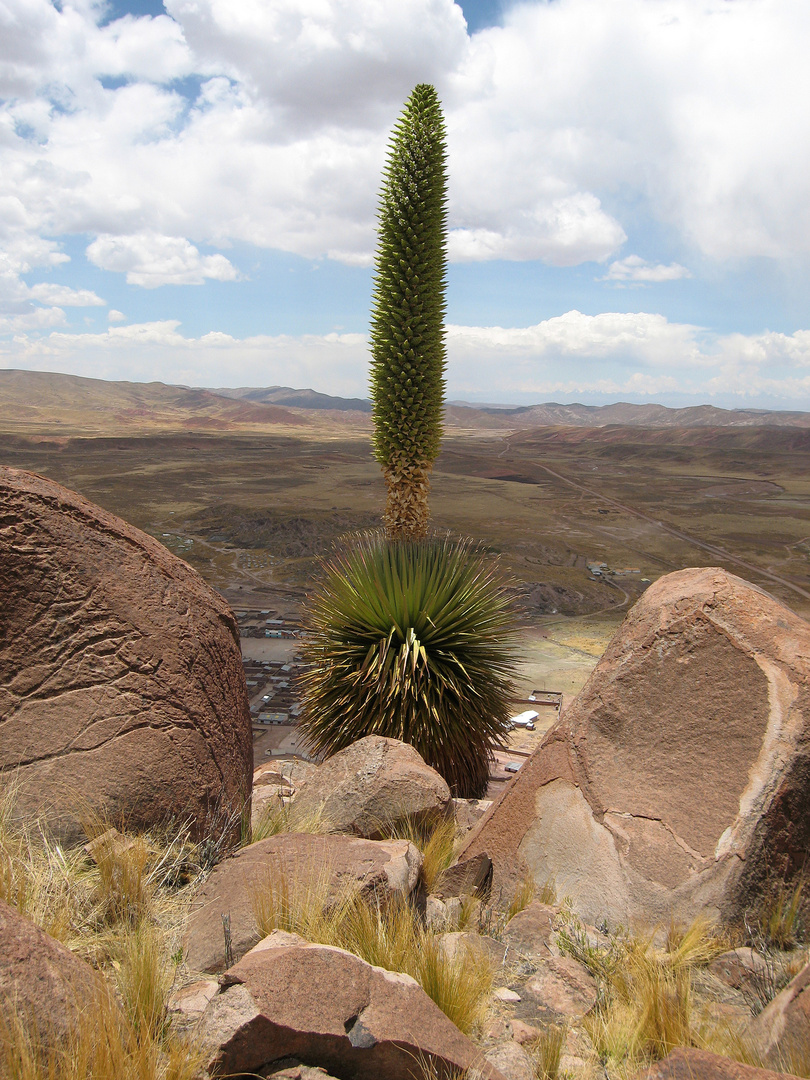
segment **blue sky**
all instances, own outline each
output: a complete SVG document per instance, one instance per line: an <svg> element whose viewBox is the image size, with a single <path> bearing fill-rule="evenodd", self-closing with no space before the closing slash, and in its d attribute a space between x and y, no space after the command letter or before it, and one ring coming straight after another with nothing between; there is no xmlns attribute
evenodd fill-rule
<svg viewBox="0 0 810 1080"><path fill-rule="evenodd" d="M376 200L388 133L411 87L421 80L437 85L447 118L450 179L450 257L448 305L448 394L455 399L510 402L644 400L810 410L810 203L806 178L810 173L810 6L803 0L473 0L459 5L447 0L150 0L8 0L0 10L0 366L208 386L285 384L349 395L366 393L368 314Z"/></svg>

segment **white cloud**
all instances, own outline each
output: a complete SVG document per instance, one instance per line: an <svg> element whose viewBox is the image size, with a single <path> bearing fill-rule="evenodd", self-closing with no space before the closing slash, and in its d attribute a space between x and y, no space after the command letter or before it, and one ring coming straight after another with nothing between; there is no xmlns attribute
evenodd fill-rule
<svg viewBox="0 0 810 1080"><path fill-rule="evenodd" d="M451 251L457 259L541 259L558 266L611 258L623 243L634 204L713 258L810 254L810 205L805 194L810 165L810 75L805 61L810 43L810 7L805 0L611 0L568 0L516 4L506 10L504 25L467 37L459 8L449 0L330 0L237 4L224 0L168 0L169 17L120 19L99 28L100 3L82 0L58 8L47 0L7 0L0 11L0 92L6 99L0 111L0 203L31 239L77 233L124 238L149 234L225 246L233 240L363 264L371 256L377 187L388 131L404 97L416 81L436 82L444 99L449 133ZM192 108L170 83L192 73L204 80ZM179 280L208 277L201 263L187 269L181 253ZM129 84L104 90L101 77L128 78ZM206 265L216 277L227 270L221 262ZM145 270L143 280L154 286L162 277Z"/></svg>
<svg viewBox="0 0 810 1080"><path fill-rule="evenodd" d="M519 221L512 226L499 221L497 207L478 217L489 221L492 227L458 228L450 231L448 250L451 261L483 261L492 259L525 260L540 259L557 266L569 266L592 260L600 262L621 246L626 237L620 225L602 210L599 200L587 192L559 198L521 214Z"/></svg>
<svg viewBox="0 0 810 1080"><path fill-rule="evenodd" d="M39 283L30 287L28 294L34 299L48 305L57 305L77 307L105 306L105 301L99 297L93 291L84 289L76 290L63 285L48 283Z"/></svg>
<svg viewBox="0 0 810 1080"><path fill-rule="evenodd" d="M298 386L328 387L331 392L353 396L359 391L365 393L365 373L367 362L367 343L364 335L350 334L258 336L240 339L221 333L210 333L191 339L179 333L177 320L113 327L101 333L53 333L38 338L21 335L5 345L0 341L0 367L24 367L31 370L61 371L89 377L211 386L288 384L292 377Z"/></svg>
<svg viewBox="0 0 810 1080"><path fill-rule="evenodd" d="M668 265L658 264L651 264L639 256L635 255L630 255L622 259L611 263L606 274L601 280L617 283L646 284L677 280L691 277L691 273L686 267L674 262Z"/></svg>
<svg viewBox="0 0 810 1080"><path fill-rule="evenodd" d="M208 278L223 281L237 280L237 272L228 259L221 255L201 256L197 248L183 238L143 233L137 235L123 236L101 235L87 247L88 259L102 269L126 273L126 282L148 288L155 288L166 284L181 285L200 285Z"/></svg>
<svg viewBox="0 0 810 1080"><path fill-rule="evenodd" d="M572 310L565 315L523 328L448 326L448 377L450 396L491 401L494 372L501 400L542 401L562 397L602 395L659 398L675 395L744 406L766 401L777 407L810 409L810 330L792 334L718 335L688 324L671 323L658 314L613 312L591 317ZM297 385L348 396L367 394L367 339L361 334L255 336L241 339L222 333L209 333L196 338L183 336L176 320L110 327L106 332L26 334L22 325L13 341L0 345L0 366L65 372L92 377L159 381L189 385Z"/></svg>
<svg viewBox="0 0 810 1080"><path fill-rule="evenodd" d="M116 309L110 309L107 314L108 322L113 323L126 321L127 318L125 314Z"/></svg>

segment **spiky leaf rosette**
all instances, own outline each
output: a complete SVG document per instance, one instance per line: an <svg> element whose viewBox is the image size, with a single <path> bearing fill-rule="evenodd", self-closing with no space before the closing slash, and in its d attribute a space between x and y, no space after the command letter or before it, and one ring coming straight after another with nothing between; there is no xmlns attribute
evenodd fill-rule
<svg viewBox="0 0 810 1080"><path fill-rule="evenodd" d="M388 492L385 522L388 537L417 538L427 531L429 474L441 445L445 358L444 330L446 281L446 135L440 103L434 87L421 83L413 91L392 133L380 200L379 224L371 320L371 395L375 428L373 440L375 455L383 466Z"/></svg>
<svg viewBox="0 0 810 1080"><path fill-rule="evenodd" d="M442 775L458 797L480 797L486 792L491 756L507 731L516 659L513 644L514 612L497 570L470 542L430 538L414 541L389 542L380 536L367 536L326 563L322 583L310 600L305 657L312 665L301 680L305 710L299 727L314 750L330 755L373 733L411 743L428 763Z"/></svg>

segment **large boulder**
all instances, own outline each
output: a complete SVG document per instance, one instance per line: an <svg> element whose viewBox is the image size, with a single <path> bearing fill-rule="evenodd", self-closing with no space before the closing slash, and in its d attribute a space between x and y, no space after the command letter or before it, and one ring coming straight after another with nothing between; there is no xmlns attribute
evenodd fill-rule
<svg viewBox="0 0 810 1080"><path fill-rule="evenodd" d="M385 827L405 817L418 821L430 817L437 817L449 811L451 796L447 783L434 769L428 766L413 747L397 740L380 736L367 736L332 756L300 787L295 800L295 814L299 819L320 817L330 831L348 833L375 839L385 834Z"/></svg>
<svg viewBox="0 0 810 1080"><path fill-rule="evenodd" d="M188 566L149 536L69 490L42 477L0 465L0 770L15 773L18 812L23 817L47 816L61 837L72 842L82 837L77 806L85 816L102 816L138 829L173 817L191 822L197 838L226 825L238 834L239 811L250 795L252 775L252 736L237 624L226 602Z"/></svg>
<svg viewBox="0 0 810 1080"><path fill-rule="evenodd" d="M321 1066L342 1080L409 1080L420 1073L420 1062L436 1070L429 1074L447 1077L477 1065L481 1080L505 1080L497 1069L487 1064L475 1046L460 1032L411 977L372 966L349 952L328 946L291 941L290 935L281 935L278 945L271 934L221 978L222 991L212 999L201 1019L198 1034L209 1055L208 1070L212 1076L253 1073L279 1059L290 1057L311 1066Z"/></svg>
<svg viewBox="0 0 810 1080"><path fill-rule="evenodd" d="M0 900L0 1030L18 1018L45 1059L76 1031L83 1013L92 1011L103 992L103 982L93 969L12 907Z"/></svg>
<svg viewBox="0 0 810 1080"><path fill-rule="evenodd" d="M408 840L374 841L349 836L290 833L274 836L247 846L217 866L196 895L185 938L186 960L190 970L210 973L223 971L228 965L223 927L223 915L228 922L231 958L238 960L263 937L257 928L256 909L258 891L267 886L275 890L286 890L293 899L310 889L327 904L355 888L363 895L383 899L394 896L407 899L417 884L422 863L421 853Z"/></svg>
<svg viewBox="0 0 810 1080"><path fill-rule="evenodd" d="M810 626L770 595L719 568L685 570L666 576L650 587L626 618L579 696L535 751L465 845L461 859L485 851L494 862L494 889L506 895L528 871L539 884L554 880L559 893L572 896L575 911L592 923L604 918L613 923L688 921L701 911L734 920L764 890L771 875L789 876L800 871L810 846Z"/></svg>

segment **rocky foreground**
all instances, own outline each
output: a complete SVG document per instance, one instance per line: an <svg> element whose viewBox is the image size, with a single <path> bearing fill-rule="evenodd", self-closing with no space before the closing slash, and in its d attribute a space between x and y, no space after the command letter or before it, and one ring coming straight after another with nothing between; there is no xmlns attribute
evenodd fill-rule
<svg viewBox="0 0 810 1080"><path fill-rule="evenodd" d="M535 1077L625 1075L647 1063L649 1080L692 1077L765 1078L764 1069L808 1075L810 1057L810 967L794 940L801 913L775 934L799 888L810 840L810 626L767 594L718 568L681 571L657 581L629 614L584 689L495 804L487 808L459 801L410 747L371 736L314 769L251 769L249 720L232 615L191 570L152 540L49 480L0 468L0 620L0 768L18 784L17 814L70 843L82 829L77 790L89 815L149 829L183 814L208 853L206 868L186 889L189 904L167 1024L185 1032L199 1052L198 1076L256 1075L303 1080L472 1076L511 1080ZM4 1004L36 1030L43 1053L67 1038L98 1005L100 973L23 916L0 877L0 985ZM424 966L410 959L419 977L366 960L345 945L369 913L380 922L406 914L409 934L434 958L432 971L464 985L488 973L485 1007L473 1018L442 1012ZM425 838L449 820L456 835L456 859L444 868L429 865ZM270 834L245 845L245 800L253 790L255 835ZM647 993L649 1009L670 1010L656 1028L637 1000ZM127 852L127 837L108 833L105 852Z"/></svg>

